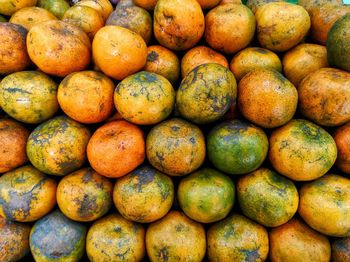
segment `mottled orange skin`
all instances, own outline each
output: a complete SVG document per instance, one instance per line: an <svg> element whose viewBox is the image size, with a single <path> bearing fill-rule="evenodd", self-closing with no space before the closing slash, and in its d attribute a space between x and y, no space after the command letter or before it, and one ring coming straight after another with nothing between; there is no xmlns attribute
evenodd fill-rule
<svg viewBox="0 0 350 262"><path fill-rule="evenodd" d="M29 248L29 236L31 228L30 225L22 223L11 222L4 219L0 215L0 261L8 262L18 261L29 253L30 249Z"/></svg>
<svg viewBox="0 0 350 262"><path fill-rule="evenodd" d="M57 203L61 211L69 218L76 221L83 222L93 221L101 217L106 214L112 205L112 197L113 185L108 179L100 175L90 168L85 168L74 172L62 178L57 187Z"/></svg>
<svg viewBox="0 0 350 262"><path fill-rule="evenodd" d="M293 119L285 125L273 131L270 137L269 159L275 170L291 179L298 181L307 181L316 179L322 176L328 172L335 162L337 157L337 148L335 143L330 134L322 128L309 121L301 119Z"/></svg>
<svg viewBox="0 0 350 262"><path fill-rule="evenodd" d="M0 14L8 16L12 15L12 14L21 9L25 7L28 7L35 6L37 0L19 0L15 1L7 0L0 0Z"/></svg>
<svg viewBox="0 0 350 262"><path fill-rule="evenodd" d="M90 138L91 134L88 128L71 119L66 116L56 116L36 127L30 135L28 139L26 148L28 157L32 164L41 171L47 174L59 176L66 175L80 168L84 163L86 159L86 147Z"/></svg>
<svg viewBox="0 0 350 262"><path fill-rule="evenodd" d="M220 3L220 5L231 3L238 4L242 4L241 0L222 0Z"/></svg>
<svg viewBox="0 0 350 262"><path fill-rule="evenodd" d="M205 231L202 225L193 221L180 212L176 211L170 211L165 217L158 221L150 224L146 232L146 248L150 261L154 262L158 261L181 262L188 261L199 262L203 260L206 249L206 238Z"/></svg>
<svg viewBox="0 0 350 262"><path fill-rule="evenodd" d="M306 43L308 44L301 44L288 51L284 56L282 61L283 65L283 69L284 73L290 82L291 81L297 88L300 83L307 75L316 71L321 68L328 67L327 52L326 47L321 45Z"/></svg>
<svg viewBox="0 0 350 262"><path fill-rule="evenodd" d="M209 229L207 233L207 249L209 260L215 262L245 261L256 262L262 262L266 260L269 250L269 245L268 232L264 227L241 215L237 214L233 214L228 218L213 225Z"/></svg>
<svg viewBox="0 0 350 262"><path fill-rule="evenodd" d="M36 24L51 20L57 20L57 18L50 12L45 9L38 7L26 7L19 10L11 16L9 22L20 25L29 30Z"/></svg>
<svg viewBox="0 0 350 262"><path fill-rule="evenodd" d="M79 1L76 5L81 6L87 6L92 8L99 12L105 22L109 16L112 12L113 11L113 7L109 0L81 0L83 1Z"/></svg>
<svg viewBox="0 0 350 262"><path fill-rule="evenodd" d="M304 184L299 191L300 197L298 212L305 222L311 227L321 233L329 236L340 237L350 237L350 179L334 174L328 174L310 183Z"/></svg>
<svg viewBox="0 0 350 262"><path fill-rule="evenodd" d="M177 55L170 50L166 48L159 45L155 45L153 46L149 46L147 50L148 53L146 65L144 66L143 70L161 75L169 80L173 85L179 77L180 73L180 63Z"/></svg>
<svg viewBox="0 0 350 262"><path fill-rule="evenodd" d="M27 165L16 169L3 174L0 178L0 215L8 220L22 222L31 222L39 219L51 211L56 204L56 189L57 185L56 181L48 177L32 166Z"/></svg>
<svg viewBox="0 0 350 262"><path fill-rule="evenodd" d="M169 175L176 176L182 176L190 173L199 168L204 161L206 151L204 135L198 127L182 119L175 118L163 122L155 126L148 134L146 143L147 149L146 147L148 161L156 168Z"/></svg>
<svg viewBox="0 0 350 262"><path fill-rule="evenodd" d="M204 46L196 46L188 51L183 57L181 61L181 74L183 79L190 71L191 71L196 67L203 64L210 63L216 63L220 64L225 67L228 68L228 62L226 58L221 54L208 47Z"/></svg>
<svg viewBox="0 0 350 262"><path fill-rule="evenodd" d="M113 261L118 262L133 261L137 262L142 260L145 255L145 244L144 240L145 234L145 229L139 224L128 220L117 214L112 214L96 221L90 228L87 234L86 243L86 250L88 258L91 262L106 261Z"/></svg>
<svg viewBox="0 0 350 262"><path fill-rule="evenodd" d="M144 9L137 6L129 6L121 7L119 6L111 13L106 22L106 25L115 25L123 27L133 31L141 36L142 36L147 45L150 40L152 35L153 30L152 23L152 18L150 14Z"/></svg>
<svg viewBox="0 0 350 262"><path fill-rule="evenodd" d="M250 9L244 5L240 4L226 4L224 5L220 5L213 9L206 15L205 20L206 27L205 30L205 38L207 43L213 48L224 53L231 54L236 52L246 47L252 41L255 31L255 23L256 23L254 15Z"/></svg>
<svg viewBox="0 0 350 262"><path fill-rule="evenodd" d="M138 125L152 125L161 122L169 116L173 110L175 102L175 91L169 81L163 76L152 73L141 71L124 79L116 86L114 94L114 103L118 112L122 115L124 119Z"/></svg>
<svg viewBox="0 0 350 262"><path fill-rule="evenodd" d="M346 237L348 238L341 238L334 241L332 245L331 261L334 262L339 262L350 261L350 237Z"/></svg>
<svg viewBox="0 0 350 262"><path fill-rule="evenodd" d="M83 30L76 26L63 21L51 20L35 25L29 32L27 38L28 53L32 61L38 66L40 70L46 73L62 77L76 71L80 71L86 68L90 62L91 43L88 37Z"/></svg>
<svg viewBox="0 0 350 262"><path fill-rule="evenodd" d="M174 188L173 181L169 177L150 166L144 166L133 171L129 174L117 180L113 192L113 200L116 207L122 216L129 220L142 223L148 223L153 222L165 216L169 211L173 203L174 197Z"/></svg>
<svg viewBox="0 0 350 262"><path fill-rule="evenodd" d="M336 164L339 169L344 172L348 174L350 174L350 146L349 148L350 142L350 123L348 123L343 126L337 129L334 134L333 137L337 146L338 152L338 154Z"/></svg>
<svg viewBox="0 0 350 262"><path fill-rule="evenodd" d="M253 172L240 178L237 183L237 193L239 205L244 215L252 219L262 225L268 227L276 227L282 225L290 220L295 214L298 208L299 198L297 189L293 182L276 173L273 171L266 168L261 168Z"/></svg>
<svg viewBox="0 0 350 262"><path fill-rule="evenodd" d="M91 71L82 71L68 75L61 83L58 88L57 95L58 102L61 108L68 116L77 121L88 124L101 122L107 119L111 114L114 107L113 96L115 85L107 76L99 72Z"/></svg>
<svg viewBox="0 0 350 262"><path fill-rule="evenodd" d="M147 47L145 42L140 35L128 29L117 26L105 26L98 31L94 38L92 46L93 59L98 68L107 75L115 79L120 80L140 70L146 64L147 54Z"/></svg>
<svg viewBox="0 0 350 262"><path fill-rule="evenodd" d="M221 1L222 0L197 0L197 2L201 5L202 9L210 9L218 5Z"/></svg>
<svg viewBox="0 0 350 262"><path fill-rule="evenodd" d="M0 36L1 34L0 43L0 74L7 74L23 70L31 64L31 62L27 52L27 47L26 43L27 31L24 27L12 23L0 22Z"/></svg>
<svg viewBox="0 0 350 262"><path fill-rule="evenodd" d="M133 0L133 2L134 4L143 8L150 11L154 9L156 5L158 0Z"/></svg>
<svg viewBox="0 0 350 262"><path fill-rule="evenodd" d="M322 68L306 76L300 84L298 89L299 97L299 107L302 114L316 123L320 125L329 126L338 126L350 121L350 73L342 70L330 68Z"/></svg>
<svg viewBox="0 0 350 262"><path fill-rule="evenodd" d="M298 94L296 88L285 78L279 72L266 69L257 69L245 75L239 83L238 88L238 106L243 116L253 123L266 128L274 128L282 125L288 122L293 116L296 110L298 101Z"/></svg>
<svg viewBox="0 0 350 262"><path fill-rule="evenodd" d="M100 13L91 7L87 6L81 6L77 5L69 8L64 14L62 18L63 21L70 23L79 27L86 33L91 40L92 40L98 30L104 26L104 21Z"/></svg>
<svg viewBox="0 0 350 262"><path fill-rule="evenodd" d="M156 38L161 45L173 50L185 50L194 46L201 38L204 32L204 17L200 4L195 0L158 0L157 4L154 11L154 33Z"/></svg>
<svg viewBox="0 0 350 262"><path fill-rule="evenodd" d="M115 178L123 176L130 172L142 163L145 157L145 146L144 135L141 129L137 126L123 120L119 121L113 121L106 124L97 129L89 141L87 148L87 156L91 166L93 168L100 174L109 177Z"/></svg>
<svg viewBox="0 0 350 262"><path fill-rule="evenodd" d="M258 8L268 3L273 2L286 2L283 0L247 0L246 3L247 6L251 9L254 14Z"/></svg>
<svg viewBox="0 0 350 262"><path fill-rule="evenodd" d="M311 24L311 35L315 41L323 45L326 45L327 37L329 31L333 24L341 17L350 12L350 6L340 6L328 5L324 5L317 8L313 8L310 12Z"/></svg>
<svg viewBox="0 0 350 262"><path fill-rule="evenodd" d="M306 10L302 7L294 4L283 2L273 2L264 5L257 9L255 14L257 25L257 37L262 47L269 49L272 51L282 52L288 50L301 42L308 32L310 28L310 18Z"/></svg>
<svg viewBox="0 0 350 262"><path fill-rule="evenodd" d="M256 69L266 69L275 70L282 73L282 64L278 56L273 52L267 49L256 47L249 47L244 49L235 55L232 59L230 65L230 69L234 74L237 80L238 81L242 79L247 73Z"/></svg>
<svg viewBox="0 0 350 262"><path fill-rule="evenodd" d="M298 0L298 5L299 5L303 6L310 14L310 11L316 7L317 8L319 7L327 4L328 5L339 6L343 5L343 0Z"/></svg>
<svg viewBox="0 0 350 262"><path fill-rule="evenodd" d="M316 261L323 262L327 262L330 260L331 252L331 247L328 238L310 228L299 219L294 218L285 224L271 230L269 234L270 244L270 256L271 262L312 262Z"/></svg>
<svg viewBox="0 0 350 262"><path fill-rule="evenodd" d="M23 126L19 123L13 120L4 118L0 118L0 173L8 172L9 171L24 164L27 160L26 151L26 147L27 139L29 135L29 131Z"/></svg>

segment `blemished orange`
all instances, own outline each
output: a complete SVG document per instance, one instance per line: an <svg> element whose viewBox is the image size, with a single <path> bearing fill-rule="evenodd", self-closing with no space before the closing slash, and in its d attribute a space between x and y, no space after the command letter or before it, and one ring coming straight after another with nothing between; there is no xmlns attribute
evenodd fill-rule
<svg viewBox="0 0 350 262"><path fill-rule="evenodd" d="M67 10L64 14L62 18L63 21L70 23L79 27L88 35L90 39L93 39L94 35L96 34L98 30L104 26L104 21L100 13L91 7L87 6L83 6L75 5L77 6L73 6Z"/></svg>
<svg viewBox="0 0 350 262"><path fill-rule="evenodd" d="M228 68L228 63L227 59L223 55L208 47L204 46L196 46L188 51L183 57L181 61L181 74L183 79L190 71L191 71L196 67L203 64L208 63L216 63L220 64L225 67Z"/></svg>
<svg viewBox="0 0 350 262"><path fill-rule="evenodd" d="M113 11L113 7L109 0L83 0L81 1L80 1L75 5L80 6L87 6L92 8L99 12L103 19L106 20L112 12Z"/></svg>
<svg viewBox="0 0 350 262"><path fill-rule="evenodd" d="M337 129L336 130L333 136L334 139L337 146L338 152L338 154L336 162L337 167L342 171L348 174L350 174L350 146L349 148L350 142L350 122L348 122L348 123L342 126Z"/></svg>
<svg viewBox="0 0 350 262"><path fill-rule="evenodd" d="M0 36L1 34L0 43L0 75L7 74L23 70L31 64L31 62L27 52L27 47L26 43L27 31L24 27L14 24L5 22L0 24Z"/></svg>
<svg viewBox="0 0 350 262"><path fill-rule="evenodd" d="M36 24L51 20L57 20L57 18L52 13L45 9L38 7L26 7L19 10L11 16L11 17L9 21L11 23L18 24L29 30Z"/></svg>
<svg viewBox="0 0 350 262"><path fill-rule="evenodd" d="M62 110L71 118L79 122L88 124L97 123L105 120L112 114L114 107L113 99L114 87L114 83L106 76L102 73L93 71L82 71L80 72L76 72L69 75L62 81L58 88L57 96L58 102Z"/></svg>
<svg viewBox="0 0 350 262"><path fill-rule="evenodd" d="M254 36L256 23L254 15L250 9L246 6L241 4L226 4L224 5L220 5L209 11L205 18L205 22L206 26L205 31L205 38L207 43L213 48L219 51L229 54L235 53L244 48L250 43Z"/></svg>
<svg viewBox="0 0 350 262"><path fill-rule="evenodd" d="M121 80L143 68L146 63L147 57L147 47L145 42L140 35L128 29L117 26L105 26L98 31L95 36L92 45L92 49L93 59L96 65L107 75L117 80Z"/></svg>
<svg viewBox="0 0 350 262"><path fill-rule="evenodd" d="M157 40L161 45L173 50L185 50L194 46L201 38L204 32L205 23L203 14L200 4L195 0L158 0L157 4L154 11L154 33Z"/></svg>
<svg viewBox="0 0 350 262"><path fill-rule="evenodd" d="M86 68L90 62L91 54L91 45L90 40L83 30L76 26L69 23L57 20L51 20L33 26L28 33L27 40L27 45L28 53L32 61L38 66L40 70L46 73L62 77L67 75L73 72L80 71Z"/></svg>
<svg viewBox="0 0 350 262"><path fill-rule="evenodd" d="M26 143L29 135L29 131L21 124L13 120L4 118L0 118L0 172L1 173L7 172L23 164L27 161L26 150Z"/></svg>
<svg viewBox="0 0 350 262"><path fill-rule="evenodd" d="M118 121L112 121L98 128L92 136L87 146L87 156L92 168L100 174L107 177L115 178L123 176L127 174L133 170L143 162L145 157L145 144L144 135L141 129L135 125L123 120Z"/></svg>
<svg viewBox="0 0 350 262"><path fill-rule="evenodd" d="M169 80L173 85L179 77L180 73L180 63L179 59L174 52L162 46L158 45L148 46L148 52L146 65L143 69L148 72L155 73L161 75Z"/></svg>

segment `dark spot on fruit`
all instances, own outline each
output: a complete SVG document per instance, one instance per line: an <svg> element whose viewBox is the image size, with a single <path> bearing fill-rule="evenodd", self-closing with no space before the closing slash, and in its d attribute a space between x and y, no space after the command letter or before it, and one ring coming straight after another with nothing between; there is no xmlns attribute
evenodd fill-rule
<svg viewBox="0 0 350 262"><path fill-rule="evenodd" d="M196 141L194 137L191 137L190 140L191 143L194 144L195 144Z"/></svg>
<svg viewBox="0 0 350 262"><path fill-rule="evenodd" d="M246 249L242 249L239 251L245 255L245 260L243 261L249 262L253 262L258 261L259 257L260 257L259 254L258 248L252 250Z"/></svg>
<svg viewBox="0 0 350 262"><path fill-rule="evenodd" d="M158 256L160 259L160 261L168 262L169 258L169 253L167 247L162 247L159 251Z"/></svg>
<svg viewBox="0 0 350 262"><path fill-rule="evenodd" d="M112 230L117 233L121 233L122 232L122 228L118 226L117 226Z"/></svg>
<svg viewBox="0 0 350 262"><path fill-rule="evenodd" d="M85 218L89 217L94 214L94 213L98 208L98 206L96 202L96 196L90 196L86 194L84 194L83 200L82 200L78 198L75 199L75 202L78 203L79 207L78 209L78 213L80 217Z"/></svg>
<svg viewBox="0 0 350 262"><path fill-rule="evenodd" d="M74 159L68 156L66 156L66 159L59 162L57 160L56 163L60 170L58 174L59 175L65 175L73 171L79 167L80 167L81 164L79 160L78 159Z"/></svg>
<svg viewBox="0 0 350 262"><path fill-rule="evenodd" d="M254 48L254 51L259 52L257 53L265 54L269 53L269 51L265 49L261 48Z"/></svg>
<svg viewBox="0 0 350 262"><path fill-rule="evenodd" d="M83 183L87 183L91 181L93 176L94 171L90 168L88 168L85 172L85 173L82 178Z"/></svg>
<svg viewBox="0 0 350 262"><path fill-rule="evenodd" d="M178 224L177 226L176 224L175 230L176 228L176 232L180 232L184 231L185 227L183 224Z"/></svg>
<svg viewBox="0 0 350 262"><path fill-rule="evenodd" d="M155 171L149 167L144 167L142 168L137 170L133 172L132 176L135 177L137 177L138 182L136 185L138 192L142 192L142 187L154 181Z"/></svg>
<svg viewBox="0 0 350 262"><path fill-rule="evenodd" d="M153 62L158 59L159 56L157 52L153 51L152 51L148 54L147 59L148 62Z"/></svg>
<svg viewBox="0 0 350 262"><path fill-rule="evenodd" d="M12 87L14 88L5 88L3 89L9 93L17 93L28 94L32 94L31 92L24 90L20 88Z"/></svg>
<svg viewBox="0 0 350 262"><path fill-rule="evenodd" d="M180 127L179 126L173 126L170 128L174 131L176 131L180 130Z"/></svg>
<svg viewBox="0 0 350 262"><path fill-rule="evenodd" d="M129 251L130 253L130 248L128 248L125 252L121 253L117 253L116 255L121 261L125 260L125 256Z"/></svg>

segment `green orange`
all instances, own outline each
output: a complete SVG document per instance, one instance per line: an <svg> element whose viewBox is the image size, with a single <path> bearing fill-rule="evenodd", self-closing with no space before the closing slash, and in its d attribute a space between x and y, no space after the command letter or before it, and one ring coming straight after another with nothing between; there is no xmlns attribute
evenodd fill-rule
<svg viewBox="0 0 350 262"><path fill-rule="evenodd" d="M15 119L22 122L33 124L40 123L50 118L55 114L59 107L57 99L57 91L58 85L48 76L43 73L36 71L20 71L7 76L0 82L0 105L5 112Z"/></svg>
<svg viewBox="0 0 350 262"><path fill-rule="evenodd" d="M262 164L266 157L268 150L268 138L262 129L249 123L238 120L233 120L231 121L224 122L214 127L207 136L207 149L209 160L220 170L226 173L233 174L242 174L251 172L258 168Z"/></svg>
<svg viewBox="0 0 350 262"><path fill-rule="evenodd" d="M187 216L201 223L213 223L226 217L234 205L235 189L233 181L227 176L213 169L207 168L203 168L182 179L179 184L177 194L177 196L180 206Z"/></svg>
<svg viewBox="0 0 350 262"><path fill-rule="evenodd" d="M91 135L88 128L65 116L58 116L47 121L36 127L29 137L26 148L28 157L31 163L43 173L60 176L65 175L80 168L84 164L86 157L86 148Z"/></svg>
<svg viewBox="0 0 350 262"><path fill-rule="evenodd" d="M237 93L237 86L235 78L232 72L227 68L219 64L213 63L206 64L203 64L195 68L189 73L185 77L182 81L180 86L177 92L176 101L177 108L180 114L189 121L199 124L204 124L216 121L222 117L229 109L233 101L235 101Z"/></svg>
<svg viewBox="0 0 350 262"><path fill-rule="evenodd" d="M261 168L253 172L240 178L237 183L238 202L244 215L265 226L270 227L274 227L282 225L291 219L297 211L299 200L298 192L296 187L293 182L266 168Z"/></svg>
<svg viewBox="0 0 350 262"><path fill-rule="evenodd" d="M133 123L141 125L148 125L155 124L163 120L169 116L173 109L175 101L175 92L170 82L163 76L144 71L141 71L122 80L115 89L114 98L115 105L119 113L121 114L123 118Z"/></svg>

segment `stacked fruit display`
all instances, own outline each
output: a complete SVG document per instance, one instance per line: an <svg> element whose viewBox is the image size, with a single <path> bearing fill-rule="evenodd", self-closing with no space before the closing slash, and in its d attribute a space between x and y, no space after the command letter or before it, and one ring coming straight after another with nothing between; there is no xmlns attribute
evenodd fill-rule
<svg viewBox="0 0 350 262"><path fill-rule="evenodd" d="M61 0L0 0L0 113L0 261L34 260L39 261L250 261L350 261L350 8L340 0L300 0L298 4L272 0L249 0L243 5L240 0L95 0L67 1Z"/></svg>

